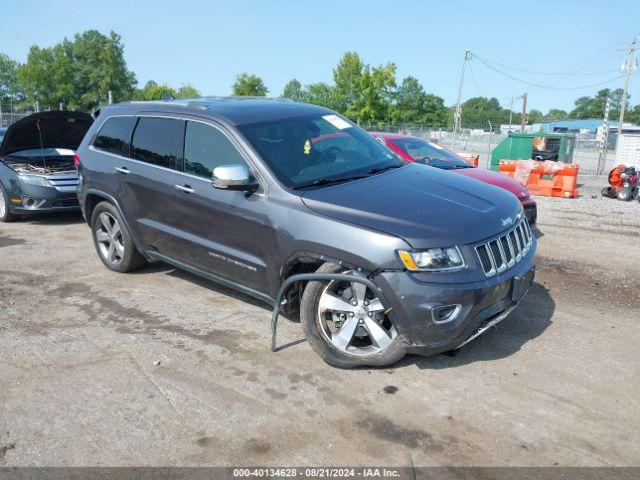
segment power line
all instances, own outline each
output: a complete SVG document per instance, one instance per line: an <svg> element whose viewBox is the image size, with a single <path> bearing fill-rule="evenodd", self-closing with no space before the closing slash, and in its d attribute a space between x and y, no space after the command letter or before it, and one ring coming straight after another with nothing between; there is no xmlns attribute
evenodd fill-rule
<svg viewBox="0 0 640 480"><path fill-rule="evenodd" d="M487 59L476 54L474 54L475 57L493 65L497 65L510 70L514 70L526 73L537 75L569 76L601 75L602 74L616 72L620 70L617 68L592 72L570 72L566 70L559 72L543 72L530 70L511 66L507 65Z"/></svg>
<svg viewBox="0 0 640 480"><path fill-rule="evenodd" d="M570 66L566 69L561 72L566 73L580 66L589 62L591 64L597 63L601 63L603 60L607 60L611 58L611 52L613 48L621 44L624 44L625 40L619 39L606 46L600 50L595 53L576 63ZM548 79L547 82L551 82L552 80L556 79L561 75L557 75ZM601 58L598 60L593 60L597 58ZM505 99L509 99L508 95ZM535 90L536 88L530 90Z"/></svg>
<svg viewBox="0 0 640 480"><path fill-rule="evenodd" d="M524 84L540 88L552 90L559 90L564 91L585 89L610 83L623 77L625 75L619 75L613 78L604 81L591 84L572 87L558 87L551 85L532 82L516 77L497 68L488 63L481 58L474 54L473 57L492 70L506 77Z"/></svg>
<svg viewBox="0 0 640 480"><path fill-rule="evenodd" d="M471 63L469 63L469 68L473 82L475 86L478 93L479 97L483 97L483 96L478 85Z"/></svg>

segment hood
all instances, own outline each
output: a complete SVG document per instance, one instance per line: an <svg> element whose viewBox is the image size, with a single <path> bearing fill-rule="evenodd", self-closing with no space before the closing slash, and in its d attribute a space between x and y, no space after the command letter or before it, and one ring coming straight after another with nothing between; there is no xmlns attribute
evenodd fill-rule
<svg viewBox="0 0 640 480"><path fill-rule="evenodd" d="M93 118L89 114L71 111L47 111L33 114L21 119L9 126L0 145L0 156L2 156L21 151L44 148L62 148L77 150L85 134L93 122Z"/></svg>
<svg viewBox="0 0 640 480"><path fill-rule="evenodd" d="M451 170L457 173L502 188L516 195L520 199L530 196L527 188L512 178L503 174L490 170L482 168L463 168L465 169Z"/></svg>
<svg viewBox="0 0 640 480"><path fill-rule="evenodd" d="M521 212L522 208L514 196L496 187L450 172L418 164L411 164L401 168L363 179L305 192L301 197L306 206L316 212L340 220L400 237L416 248L439 247L474 243L495 235L507 228Z"/></svg>

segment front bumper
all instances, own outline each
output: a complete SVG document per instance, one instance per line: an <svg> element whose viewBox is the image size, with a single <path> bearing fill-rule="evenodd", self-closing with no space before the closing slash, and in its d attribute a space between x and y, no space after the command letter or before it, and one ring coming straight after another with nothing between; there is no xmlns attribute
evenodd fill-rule
<svg viewBox="0 0 640 480"><path fill-rule="evenodd" d="M481 281L465 284L437 284L420 281L411 272L384 272L378 275L375 280L384 293L391 309L390 315L394 323L406 341L405 347L410 351L422 354L433 354L458 348L467 343L507 316L525 295L532 284L535 271L532 261L535 249L533 247L520 262L503 273ZM441 323L434 320L433 310L448 305L459 305L457 314L447 321Z"/></svg>
<svg viewBox="0 0 640 480"><path fill-rule="evenodd" d="M80 210L79 204L76 192L72 191L62 192L53 187L38 186L19 182L16 189L9 193L10 201L10 212L20 215L25 215L41 213L49 213Z"/></svg>

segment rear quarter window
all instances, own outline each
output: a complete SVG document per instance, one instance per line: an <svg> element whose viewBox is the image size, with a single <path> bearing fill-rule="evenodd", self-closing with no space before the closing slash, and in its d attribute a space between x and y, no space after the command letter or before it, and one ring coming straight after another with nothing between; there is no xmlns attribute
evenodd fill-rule
<svg viewBox="0 0 640 480"><path fill-rule="evenodd" d="M136 117L131 116L129 117L112 117L107 119L100 129L94 141L93 146L98 149L112 153L129 157L131 135L136 121Z"/></svg>

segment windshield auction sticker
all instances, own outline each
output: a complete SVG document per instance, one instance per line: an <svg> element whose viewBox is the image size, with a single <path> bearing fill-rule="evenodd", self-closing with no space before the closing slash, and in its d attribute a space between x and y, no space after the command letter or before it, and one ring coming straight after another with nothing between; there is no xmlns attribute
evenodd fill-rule
<svg viewBox="0 0 640 480"><path fill-rule="evenodd" d="M322 117L322 118L330 123L335 127L341 130L347 128L351 128L351 124L350 124L346 121L340 117L334 114L329 114L331 115L326 115Z"/></svg>

